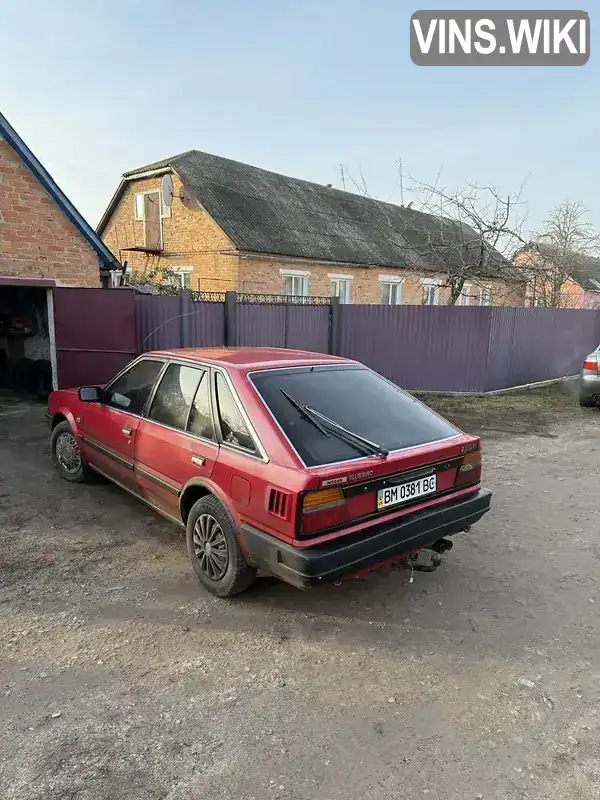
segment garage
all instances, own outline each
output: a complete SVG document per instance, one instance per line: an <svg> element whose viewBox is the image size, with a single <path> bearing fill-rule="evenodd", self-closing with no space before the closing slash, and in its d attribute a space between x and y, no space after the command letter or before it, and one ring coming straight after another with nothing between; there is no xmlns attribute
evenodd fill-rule
<svg viewBox="0 0 600 800"><path fill-rule="evenodd" d="M53 281L45 280L0 278L0 390L4 398L12 396L46 400L56 378L56 356L54 330L53 297Z"/></svg>

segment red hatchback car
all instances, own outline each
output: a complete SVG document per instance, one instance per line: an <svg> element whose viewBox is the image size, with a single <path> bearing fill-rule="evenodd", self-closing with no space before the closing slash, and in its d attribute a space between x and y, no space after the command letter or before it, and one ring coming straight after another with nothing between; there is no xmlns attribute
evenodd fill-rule
<svg viewBox="0 0 600 800"><path fill-rule="evenodd" d="M49 398L52 457L62 478L80 483L100 473L187 530L188 555L201 584L217 596L230 596L249 588L259 569L301 588L359 573L411 556L424 547L441 553L452 545L442 537L465 531L489 510L491 493L480 486L481 464L479 438L460 432L428 407L360 363L327 355L269 348L265 349L189 349L147 353L133 361L105 386L55 391Z"/></svg>

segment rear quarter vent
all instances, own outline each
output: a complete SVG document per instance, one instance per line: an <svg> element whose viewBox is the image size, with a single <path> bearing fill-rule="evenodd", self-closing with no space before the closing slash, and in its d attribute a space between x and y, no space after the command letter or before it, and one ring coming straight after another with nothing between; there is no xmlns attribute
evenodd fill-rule
<svg viewBox="0 0 600 800"><path fill-rule="evenodd" d="M291 501L291 497L290 494L274 487L270 487L268 491L267 506L268 513L282 519L289 519L289 513Z"/></svg>

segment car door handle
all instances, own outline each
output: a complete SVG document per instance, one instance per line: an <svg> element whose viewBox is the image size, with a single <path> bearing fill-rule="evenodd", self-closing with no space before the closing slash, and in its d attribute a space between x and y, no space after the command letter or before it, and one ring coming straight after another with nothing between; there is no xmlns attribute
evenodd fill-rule
<svg viewBox="0 0 600 800"><path fill-rule="evenodd" d="M129 436L128 437L132 435L132 429L128 427L122 427L122 432L125 436Z"/></svg>
<svg viewBox="0 0 600 800"><path fill-rule="evenodd" d="M203 467L205 464L205 458L201 457L202 456L193 455L191 458L192 463L199 467Z"/></svg>

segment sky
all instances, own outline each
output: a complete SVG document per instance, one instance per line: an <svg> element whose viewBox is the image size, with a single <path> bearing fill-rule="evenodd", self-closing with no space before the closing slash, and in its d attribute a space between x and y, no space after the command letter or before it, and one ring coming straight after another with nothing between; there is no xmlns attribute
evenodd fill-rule
<svg viewBox="0 0 600 800"><path fill-rule="evenodd" d="M342 188L341 164L347 176L363 174L370 195L393 202L411 199L412 178L455 188L469 182L496 186L503 194L521 191L527 230L538 230L554 206L566 198L583 201L600 229L600 70L596 56L595 8L589 7L592 36L590 61L584 67L417 67L409 56L409 22L413 11L428 9L581 9L580 2L484 2L376 0L109 0L97 4L87 0L21 0L3 4L0 32L1 110L87 219L96 226L124 171L194 148L294 176ZM398 164L402 161L402 194Z"/></svg>

